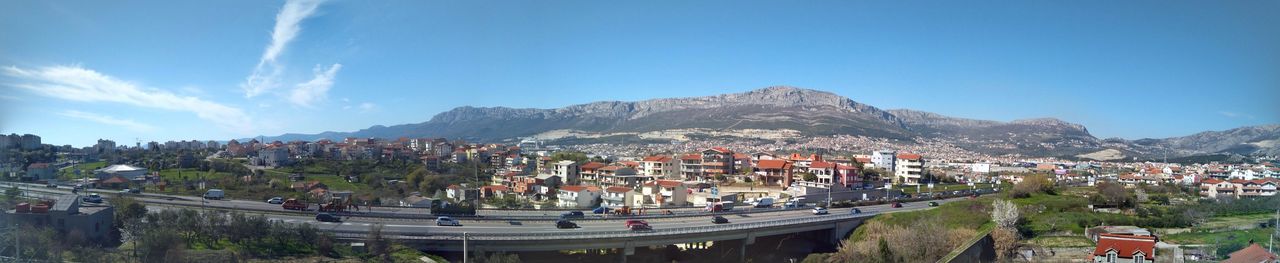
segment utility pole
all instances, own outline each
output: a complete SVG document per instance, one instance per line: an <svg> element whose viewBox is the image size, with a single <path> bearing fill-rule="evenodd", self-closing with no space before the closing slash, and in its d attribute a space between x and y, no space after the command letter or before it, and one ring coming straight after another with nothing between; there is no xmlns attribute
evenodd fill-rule
<svg viewBox="0 0 1280 263"><path fill-rule="evenodd" d="M467 232L463 232L463 263L469 262L468 261L467 237L468 233Z"/></svg>

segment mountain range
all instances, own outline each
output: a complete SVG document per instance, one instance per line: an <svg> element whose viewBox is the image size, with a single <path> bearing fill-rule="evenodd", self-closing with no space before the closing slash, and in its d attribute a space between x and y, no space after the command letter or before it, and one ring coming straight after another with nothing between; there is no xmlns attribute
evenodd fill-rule
<svg viewBox="0 0 1280 263"><path fill-rule="evenodd" d="M1158 156L1175 157L1219 153L1280 155L1280 125L1251 126L1224 131L1209 131L1182 137L1130 140L1116 138L1100 139L1095 137L1082 125L1051 118L1028 119L1005 122L959 118L934 113L904 109L885 110L825 91L779 86L737 93L701 97L656 99L632 102L604 101L550 109L492 107L459 107L436 115L427 122L389 126L376 126L352 132L326 132L318 134L288 134L263 138L268 141L339 139L348 137L401 138L445 137L482 142L498 142L530 137L560 143L611 142L668 142L674 140L693 140L710 136L738 137L748 139L768 139L838 135L853 135L910 141L924 139L942 140L967 150L992 155L1017 154L1029 156L1070 156L1099 160Z"/></svg>

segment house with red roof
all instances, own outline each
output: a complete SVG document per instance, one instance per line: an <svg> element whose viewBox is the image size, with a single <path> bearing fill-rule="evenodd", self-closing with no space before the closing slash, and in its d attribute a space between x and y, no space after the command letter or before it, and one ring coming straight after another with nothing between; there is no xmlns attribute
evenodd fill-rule
<svg viewBox="0 0 1280 263"><path fill-rule="evenodd" d="M679 179L679 176L676 171L677 167L678 167L675 159L665 155L658 155L654 156L649 156L642 159L638 168L641 174L655 176L668 179Z"/></svg>
<svg viewBox="0 0 1280 263"><path fill-rule="evenodd" d="M632 198L633 204L637 207L657 207L682 206L688 205L688 196L690 191L681 181L667 180L656 180L656 181L645 183L639 190L639 196Z"/></svg>
<svg viewBox="0 0 1280 263"><path fill-rule="evenodd" d="M1221 261L1224 263L1275 263L1280 262L1280 257L1264 248L1256 243L1251 243L1250 245L1240 250L1230 253L1227 260Z"/></svg>
<svg viewBox="0 0 1280 263"><path fill-rule="evenodd" d="M699 154L688 154L680 157L680 168L682 179L688 181L705 181L703 176L702 165L702 156Z"/></svg>
<svg viewBox="0 0 1280 263"><path fill-rule="evenodd" d="M761 160L759 161L755 170L755 174L758 180L764 185L776 185L789 186L795 178L794 170L794 166L789 160L777 159L771 160Z"/></svg>
<svg viewBox="0 0 1280 263"><path fill-rule="evenodd" d="M628 187L614 186L605 188L601 197L603 206L618 208L617 207L625 206L630 202L629 200L634 198L636 194L633 188Z"/></svg>
<svg viewBox="0 0 1280 263"><path fill-rule="evenodd" d="M922 177L924 168L924 160L922 156L918 154L908 153L898 153L894 162L894 183L909 185L919 185Z"/></svg>
<svg viewBox="0 0 1280 263"><path fill-rule="evenodd" d="M510 188L506 186L502 185L488 185L481 187L480 192L482 198L499 198L506 194L510 192Z"/></svg>
<svg viewBox="0 0 1280 263"><path fill-rule="evenodd" d="M1141 263L1152 263L1156 261L1155 246L1157 239L1152 236L1129 235L1117 234L1100 234L1093 254L1093 262L1102 263L1128 262Z"/></svg>
<svg viewBox="0 0 1280 263"><path fill-rule="evenodd" d="M556 197L558 197L557 206L563 208L585 208L596 207L598 203L596 203L601 195L601 190L597 187L591 187L575 185L565 185L560 187L557 191Z"/></svg>
<svg viewBox="0 0 1280 263"><path fill-rule="evenodd" d="M700 181L706 181L716 175L730 175L735 173L735 166L734 153L722 147L713 147L713 148L702 151L701 160L701 169L703 173Z"/></svg>
<svg viewBox="0 0 1280 263"><path fill-rule="evenodd" d="M600 181L599 173L599 169L600 169L606 166L606 164L598 162L589 162L580 166L580 180L585 183L594 183Z"/></svg>

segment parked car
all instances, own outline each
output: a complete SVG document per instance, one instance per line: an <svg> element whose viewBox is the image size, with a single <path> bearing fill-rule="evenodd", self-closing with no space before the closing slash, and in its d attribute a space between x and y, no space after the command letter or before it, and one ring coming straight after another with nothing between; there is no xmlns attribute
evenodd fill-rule
<svg viewBox="0 0 1280 263"><path fill-rule="evenodd" d="M564 219L580 218L584 218L585 216L583 212L579 211L569 211L571 212L566 212L562 214L561 213L561 218Z"/></svg>
<svg viewBox="0 0 1280 263"><path fill-rule="evenodd" d="M130 193L129 189L122 189L118 191L118 194L124 195L122 194L128 194Z"/></svg>
<svg viewBox="0 0 1280 263"><path fill-rule="evenodd" d="M102 197L100 196L96 193L92 193L82 198L83 203L84 202L97 203L102 203L103 201Z"/></svg>
<svg viewBox="0 0 1280 263"><path fill-rule="evenodd" d="M625 221L625 226L630 230L636 231L643 230L652 230L651 226L647 222L643 220L636 220L632 219L634 220L629 220Z"/></svg>
<svg viewBox="0 0 1280 263"><path fill-rule="evenodd" d="M815 215L823 215L828 214L828 209L824 207L815 207L812 209L812 213Z"/></svg>
<svg viewBox="0 0 1280 263"><path fill-rule="evenodd" d="M46 184L46 187L49 188L57 188L58 186L57 184L53 183L50 183Z"/></svg>
<svg viewBox="0 0 1280 263"><path fill-rule="evenodd" d="M141 188L132 188L128 189L128 192L134 194L139 194L143 191L142 190Z"/></svg>
<svg viewBox="0 0 1280 263"><path fill-rule="evenodd" d="M556 227L560 229L573 228L578 228L579 226L575 223L574 223L569 220L565 219L561 219L556 222Z"/></svg>
<svg viewBox="0 0 1280 263"><path fill-rule="evenodd" d="M853 208L850 213L853 214L860 214L863 212L858 208Z"/></svg>
<svg viewBox="0 0 1280 263"><path fill-rule="evenodd" d="M713 216L713 218L712 222L715 224L720 224L729 223L729 220L726 218L722 216Z"/></svg>
<svg viewBox="0 0 1280 263"><path fill-rule="evenodd" d="M449 217L441 216L443 217L438 217L435 222L437 226L462 226L460 222L457 220Z"/></svg>
<svg viewBox="0 0 1280 263"><path fill-rule="evenodd" d="M595 208L593 211L594 214L605 214L609 213L610 209L607 207L597 207L599 208Z"/></svg>
<svg viewBox="0 0 1280 263"><path fill-rule="evenodd" d="M899 202L893 202L891 206L893 208L901 208L902 206L903 205Z"/></svg>
<svg viewBox="0 0 1280 263"><path fill-rule="evenodd" d="M284 201L285 200L281 197L273 197L269 199L266 202L270 204L282 204Z"/></svg>
<svg viewBox="0 0 1280 263"><path fill-rule="evenodd" d="M939 206L939 203L935 202L932 202L932 201L927 204L931 207L935 207Z"/></svg>
<svg viewBox="0 0 1280 263"><path fill-rule="evenodd" d="M317 221L326 222L341 222L341 218L333 214L329 213L319 213L315 216Z"/></svg>

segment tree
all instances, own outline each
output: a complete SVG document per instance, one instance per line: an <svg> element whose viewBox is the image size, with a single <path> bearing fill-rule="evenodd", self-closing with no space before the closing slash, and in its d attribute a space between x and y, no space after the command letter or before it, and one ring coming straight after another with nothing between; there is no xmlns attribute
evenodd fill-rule
<svg viewBox="0 0 1280 263"><path fill-rule="evenodd" d="M997 200L993 202L992 219L998 226L991 233L994 243L996 253L998 261L1005 261L1007 256L1012 254L1014 249L1016 249L1020 237L1017 231L1018 224L1020 220L1020 214L1017 205L1007 200Z"/></svg>
<svg viewBox="0 0 1280 263"><path fill-rule="evenodd" d="M801 172L803 173L800 173L802 179L806 181L811 182L817 181L817 176L811 173L805 172Z"/></svg>
<svg viewBox="0 0 1280 263"><path fill-rule="evenodd" d="M383 224L374 224L370 229L367 237L366 244L368 247L368 253L378 258L379 261L388 262L391 260L391 243L389 239L385 238L382 234Z"/></svg>
<svg viewBox="0 0 1280 263"><path fill-rule="evenodd" d="M1013 189L1010 192L1011 197L1018 198L1023 198L1030 197L1030 195L1036 193L1055 194L1054 183L1045 175L1038 175L1030 175L1024 176L1022 181L1015 185Z"/></svg>
<svg viewBox="0 0 1280 263"><path fill-rule="evenodd" d="M1015 228L1020 218L1020 214L1017 205L1007 200L997 200L993 202L992 219L998 227L1009 228Z"/></svg>

